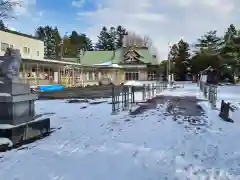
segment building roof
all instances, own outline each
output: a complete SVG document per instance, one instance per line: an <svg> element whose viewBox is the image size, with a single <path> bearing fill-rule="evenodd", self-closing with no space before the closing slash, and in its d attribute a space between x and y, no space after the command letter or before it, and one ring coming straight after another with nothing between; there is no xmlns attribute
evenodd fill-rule
<svg viewBox="0 0 240 180"><path fill-rule="evenodd" d="M85 52L80 58L81 65L82 64L89 65L100 64L105 63L112 60L114 56L114 51L85 51Z"/></svg>
<svg viewBox="0 0 240 180"><path fill-rule="evenodd" d="M100 64L105 63L110 61L114 64L120 64L123 59L124 54L128 51L128 48L120 48L115 51L86 51L82 56L80 59L80 63L82 64L89 65ZM136 48L138 47L134 48L137 53L141 55L141 57L139 60L147 64L158 64L157 60L151 53L148 48Z"/></svg>
<svg viewBox="0 0 240 180"><path fill-rule="evenodd" d="M43 41L43 40L40 39L40 38L30 35L15 31L7 29L0 29L0 31L9 33L21 36L26 37L32 39Z"/></svg>

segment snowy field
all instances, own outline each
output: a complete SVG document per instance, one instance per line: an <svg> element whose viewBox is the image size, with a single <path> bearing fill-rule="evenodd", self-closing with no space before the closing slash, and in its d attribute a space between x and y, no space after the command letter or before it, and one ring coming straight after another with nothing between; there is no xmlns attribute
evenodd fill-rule
<svg viewBox="0 0 240 180"><path fill-rule="evenodd" d="M238 86L223 86L219 87L218 94L219 94L218 97L220 99L226 100L238 103L240 103L240 85L236 85Z"/></svg>
<svg viewBox="0 0 240 180"><path fill-rule="evenodd" d="M83 104L69 104L62 100L53 100L49 101L40 101L36 102L37 113L56 113L51 117L52 127L61 128L47 138L25 146L26 148L17 149L0 154L0 180L114 180L186 180L184 179L197 180L214 179L225 180L229 179L236 180L240 179L240 142L237 137L240 137L240 123L228 123L223 121L218 118L217 114L208 109L205 102L199 103L203 108L207 110L206 125L198 127L187 124L180 124L172 120L171 116L163 116L167 108L163 106L158 108L158 110L150 110L140 115L129 117L126 112L115 115L111 115L111 105L106 103L93 105ZM240 102L240 87L220 87L219 92L219 99L222 99ZM199 92L198 87L193 84L189 84L183 89L178 89L171 91L166 91L165 94L179 96L198 96Z"/></svg>

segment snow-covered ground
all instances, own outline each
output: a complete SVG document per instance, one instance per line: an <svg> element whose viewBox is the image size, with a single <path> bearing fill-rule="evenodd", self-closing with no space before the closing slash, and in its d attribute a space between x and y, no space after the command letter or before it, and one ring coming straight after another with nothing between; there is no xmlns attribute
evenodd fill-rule
<svg viewBox="0 0 240 180"><path fill-rule="evenodd" d="M143 114L130 117L125 113L121 113L117 115L111 115L111 105L107 103L93 105L73 103L71 105L64 100L52 100L50 101L40 101L36 102L37 113L56 113L52 117L51 122L53 127L57 128L61 128L48 137L44 139L28 145L20 150L13 150L0 154L0 180L74 180L78 179L87 180L162 180L166 179L171 180L175 179L184 180L188 178L192 180L209 179L216 177L220 180L231 179L236 180L240 179L240 142L238 138L240 135L240 124L223 122L216 114L209 110L205 104L200 104L208 113L206 118L207 122L207 126L196 127L180 124L172 120L170 116L164 116L166 107L161 107L157 110L149 110ZM181 89L170 90L163 92L168 95L182 96L187 95L197 96L199 93L199 88L194 84L190 84ZM228 90L221 87L219 91L219 97L223 97L228 98ZM230 93L237 92L237 90L229 88Z"/></svg>
<svg viewBox="0 0 240 180"><path fill-rule="evenodd" d="M235 103L240 103L240 85L235 85L237 86L220 86L218 90L218 99L225 100Z"/></svg>

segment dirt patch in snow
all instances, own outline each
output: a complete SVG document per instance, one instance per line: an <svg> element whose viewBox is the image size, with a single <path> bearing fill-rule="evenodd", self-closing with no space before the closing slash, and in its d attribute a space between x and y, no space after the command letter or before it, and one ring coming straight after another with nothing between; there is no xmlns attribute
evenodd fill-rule
<svg viewBox="0 0 240 180"><path fill-rule="evenodd" d="M205 113L203 109L198 104L199 100L195 97L185 97L163 96L159 96L155 98L150 100L149 99L146 103L140 104L139 103L139 108L129 114L132 116L136 116L150 110L156 109L156 111L152 112L153 116L155 114L159 115L159 122L162 120L166 119L166 117L171 117L171 119L175 121L179 124L185 124L186 128L190 128L194 127L198 129L199 131L200 126L208 127L208 123L205 117Z"/></svg>
<svg viewBox="0 0 240 180"><path fill-rule="evenodd" d="M158 96L154 98L147 101L148 102L138 104L140 107L135 111L131 112L131 115L135 115L143 113L148 110L153 109L157 109L157 107L162 106L167 106L166 109L166 113L185 116L203 116L201 115L205 112L204 111L198 104L199 100L195 97L190 97L192 96L186 97L164 96Z"/></svg>

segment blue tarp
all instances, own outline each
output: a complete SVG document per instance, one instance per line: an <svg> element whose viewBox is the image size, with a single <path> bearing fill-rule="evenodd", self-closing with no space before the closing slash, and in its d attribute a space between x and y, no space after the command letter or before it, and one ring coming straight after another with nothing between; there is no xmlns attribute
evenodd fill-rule
<svg viewBox="0 0 240 180"><path fill-rule="evenodd" d="M40 93L41 92L47 92L60 91L64 90L64 86L60 85L46 85L44 86L39 86Z"/></svg>

